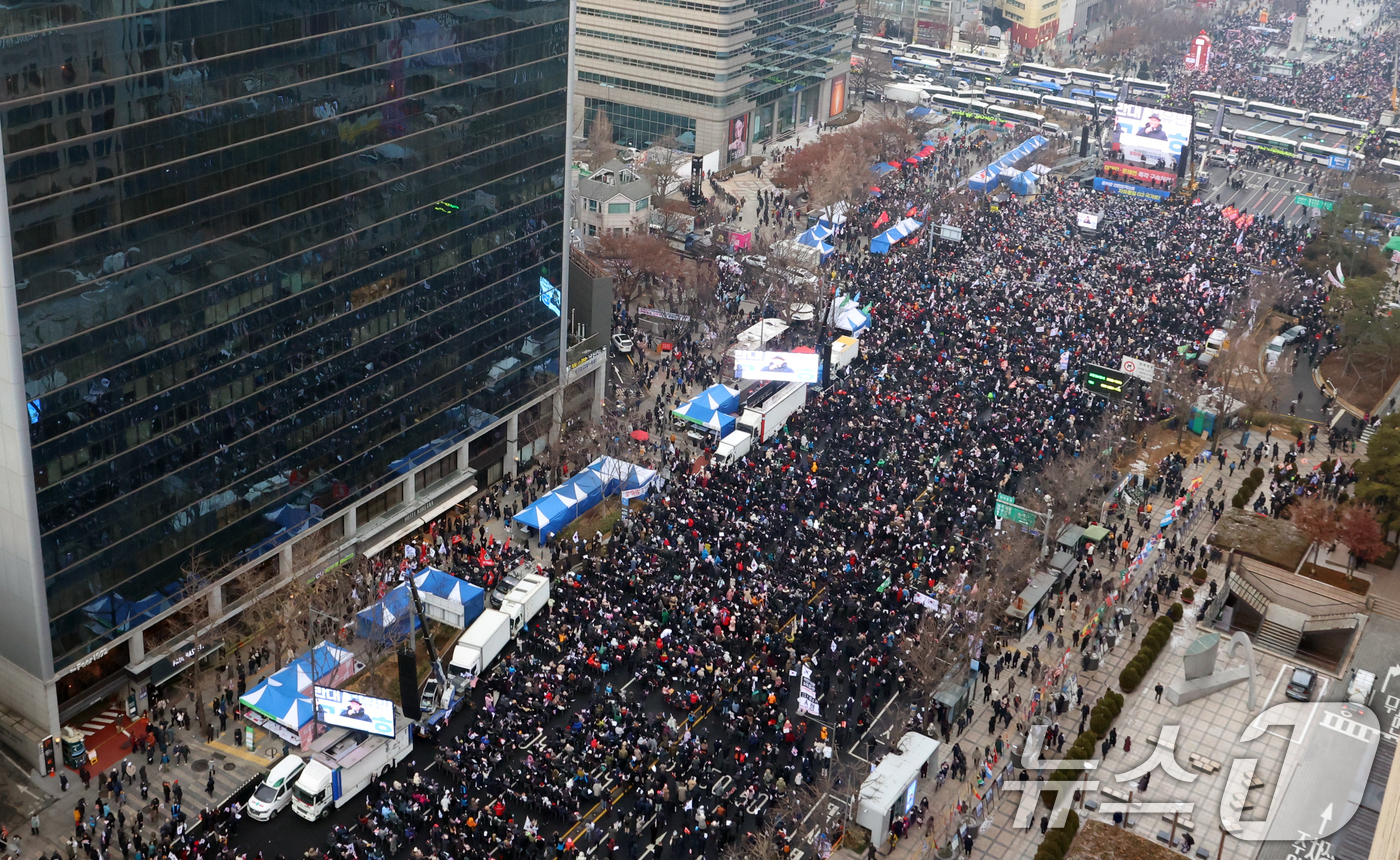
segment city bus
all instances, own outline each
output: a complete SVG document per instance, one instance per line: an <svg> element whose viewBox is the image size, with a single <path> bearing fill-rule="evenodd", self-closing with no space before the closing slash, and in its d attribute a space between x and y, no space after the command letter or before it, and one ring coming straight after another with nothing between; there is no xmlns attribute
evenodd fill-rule
<svg viewBox="0 0 1400 860"><path fill-rule="evenodd" d="M905 74L925 74L942 76L942 66L939 61L924 57L908 55L892 56L890 60L892 70Z"/></svg>
<svg viewBox="0 0 1400 860"><path fill-rule="evenodd" d="M859 39L859 46L857 50L865 52L886 54L891 55L905 53L905 43L901 41L877 36L862 35Z"/></svg>
<svg viewBox="0 0 1400 860"><path fill-rule="evenodd" d="M1117 99L1117 93L1101 90L1089 90L1077 88L1070 89L1069 96L1073 98L1099 102L1116 103Z"/></svg>
<svg viewBox="0 0 1400 860"><path fill-rule="evenodd" d="M1038 128L1042 126L1044 119L1040 114L1006 107L1001 105L993 104L988 107L987 112L992 116L1004 122L1023 124Z"/></svg>
<svg viewBox="0 0 1400 860"><path fill-rule="evenodd" d="M1010 82L1021 88L1041 91L1052 94L1058 95L1062 92L1063 88L1060 84L1052 81L1040 81L1017 77Z"/></svg>
<svg viewBox="0 0 1400 860"><path fill-rule="evenodd" d="M911 43L905 46L903 53L907 55L921 56L946 62L951 62L955 54L951 50L924 45L917 43Z"/></svg>
<svg viewBox="0 0 1400 860"><path fill-rule="evenodd" d="M1126 78L1124 82L1127 87L1128 94L1132 96L1161 99L1169 93L1170 87L1167 83L1134 78Z"/></svg>
<svg viewBox="0 0 1400 860"><path fill-rule="evenodd" d="M989 101L1006 105L1039 105L1043 95L1025 90L989 86L984 90L984 95Z"/></svg>
<svg viewBox="0 0 1400 860"><path fill-rule="evenodd" d="M953 57L954 61L976 68L1001 73L1004 63L998 59L965 52L956 52Z"/></svg>
<svg viewBox="0 0 1400 860"><path fill-rule="evenodd" d="M1234 113L1243 113L1248 102L1243 98L1231 96L1222 96L1221 94L1207 91L1193 91L1190 96L1194 105L1198 107L1205 107L1211 110L1217 110L1221 102L1225 103L1227 111Z"/></svg>
<svg viewBox="0 0 1400 860"><path fill-rule="evenodd" d="M1193 122L1193 130L1195 135L1199 138L1212 141L1225 143L1230 141L1229 130L1222 129L1221 135L1213 135L1213 122L1205 120L1197 120Z"/></svg>
<svg viewBox="0 0 1400 860"><path fill-rule="evenodd" d="M1070 68L1067 72L1072 82L1106 87L1114 85L1118 79L1112 74L1077 68Z"/></svg>
<svg viewBox="0 0 1400 860"><path fill-rule="evenodd" d="M1400 160L1394 159L1386 158L1380 160L1380 166L1382 170L1396 176L1400 176Z"/></svg>
<svg viewBox="0 0 1400 860"><path fill-rule="evenodd" d="M1305 122L1309 114L1307 110L1259 101L1250 101L1245 106L1244 115L1289 124L1300 125Z"/></svg>
<svg viewBox="0 0 1400 860"><path fill-rule="evenodd" d="M936 93L931 93L928 98L930 104L946 112L954 110L972 111L972 99L959 98L955 96Z"/></svg>
<svg viewBox="0 0 1400 860"><path fill-rule="evenodd" d="M1308 116L1308 122L1322 130L1342 134L1354 134L1359 135L1365 133L1370 127L1369 122L1345 117L1313 112Z"/></svg>
<svg viewBox="0 0 1400 860"><path fill-rule="evenodd" d="M1017 70L1017 76L1035 81L1045 81L1060 84L1066 84L1070 82L1069 74L1065 71L1055 67L1031 63L1022 63Z"/></svg>
<svg viewBox="0 0 1400 860"><path fill-rule="evenodd" d="M1232 137L1233 142L1255 149L1289 157L1297 157L1298 153L1297 143L1292 140L1240 129L1233 130Z"/></svg>
<svg viewBox="0 0 1400 860"><path fill-rule="evenodd" d="M1041 101L1041 106L1045 108L1094 116L1098 113L1095 105L1090 102L1078 99L1073 99L1056 96L1046 96ZM1112 107L1109 112L1112 113Z"/></svg>
<svg viewBox="0 0 1400 860"><path fill-rule="evenodd" d="M1351 169L1360 169L1364 156L1360 153L1353 152L1345 148L1330 147L1310 142L1302 142L1298 147L1302 160L1322 164L1330 164L1333 158L1348 160Z"/></svg>
<svg viewBox="0 0 1400 860"><path fill-rule="evenodd" d="M1400 127L1389 127L1384 130L1383 135L1383 141L1388 145L1394 147L1400 146Z"/></svg>
<svg viewBox="0 0 1400 860"><path fill-rule="evenodd" d="M978 81L985 85L999 83L1000 77L999 73L982 68L957 65L953 67L951 74L957 77L961 77L970 81Z"/></svg>

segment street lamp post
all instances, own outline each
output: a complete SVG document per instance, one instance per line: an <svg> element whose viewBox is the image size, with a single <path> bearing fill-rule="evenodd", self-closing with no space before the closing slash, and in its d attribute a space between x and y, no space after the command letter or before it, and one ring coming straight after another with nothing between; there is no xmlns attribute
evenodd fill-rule
<svg viewBox="0 0 1400 860"><path fill-rule="evenodd" d="M1045 525L1042 537L1042 557L1047 557L1049 554L1049 547L1048 542L1051 529L1052 511L1052 496L1046 493L1043 497L1046 506L1045 515Z"/></svg>

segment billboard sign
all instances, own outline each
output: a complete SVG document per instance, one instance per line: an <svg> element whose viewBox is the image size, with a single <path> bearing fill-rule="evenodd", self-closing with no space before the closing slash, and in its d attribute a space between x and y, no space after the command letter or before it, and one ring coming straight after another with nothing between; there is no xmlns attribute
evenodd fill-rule
<svg viewBox="0 0 1400 860"><path fill-rule="evenodd" d="M376 735L391 737L395 735L395 712L393 703L388 700L365 696L353 691L318 686L313 687L317 719L324 724L365 732Z"/></svg>
<svg viewBox="0 0 1400 860"><path fill-rule="evenodd" d="M1121 396L1125 385L1132 377L1120 371L1091 364L1085 367L1084 386L1086 390L1109 397L1116 398Z"/></svg>
<svg viewBox="0 0 1400 860"><path fill-rule="evenodd" d="M1077 212L1077 225L1079 229L1086 231L1096 231L1100 222L1101 217L1101 213L1085 212Z"/></svg>
<svg viewBox="0 0 1400 860"><path fill-rule="evenodd" d="M736 350L734 354L736 379L773 380L814 384L819 383L820 367L820 357L814 353L794 353Z"/></svg>
<svg viewBox="0 0 1400 860"><path fill-rule="evenodd" d="M556 316L561 316L562 293L560 288L554 285L544 276L539 277L539 301Z"/></svg>
<svg viewBox="0 0 1400 860"><path fill-rule="evenodd" d="M1115 107L1115 125L1111 147L1118 159L1125 163L1145 166L1168 172L1175 172L1178 156L1191 139L1192 115L1142 105L1118 103Z"/></svg>
<svg viewBox="0 0 1400 860"><path fill-rule="evenodd" d="M742 159L747 156L748 113L745 113L730 120L728 124L728 145L729 157L731 161Z"/></svg>
<svg viewBox="0 0 1400 860"><path fill-rule="evenodd" d="M842 74L832 79L831 85L829 107L829 117L836 117L844 113L846 106L846 75Z"/></svg>

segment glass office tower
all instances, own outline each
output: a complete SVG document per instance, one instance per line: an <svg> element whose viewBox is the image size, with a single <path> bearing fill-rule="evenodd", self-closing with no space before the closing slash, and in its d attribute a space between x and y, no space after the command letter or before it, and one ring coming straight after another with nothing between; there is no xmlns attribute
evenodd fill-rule
<svg viewBox="0 0 1400 860"><path fill-rule="evenodd" d="M8 487L0 507L0 618L13 635L0 638L0 692L0 702L51 731L67 694L60 678L87 663L124 664L109 646L167 610L180 593L183 566L196 553L215 566L252 562L307 525L359 510L362 522L401 500L382 491L428 454L500 429L523 407L555 389L559 375L569 23L565 0L380 0L77 0L60 4L28 0L0 11L0 111L9 230L0 224L0 469Z"/></svg>

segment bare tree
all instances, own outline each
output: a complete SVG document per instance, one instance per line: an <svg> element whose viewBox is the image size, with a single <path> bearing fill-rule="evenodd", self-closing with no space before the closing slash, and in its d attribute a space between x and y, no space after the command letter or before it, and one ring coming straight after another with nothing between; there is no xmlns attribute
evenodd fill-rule
<svg viewBox="0 0 1400 860"><path fill-rule="evenodd" d="M635 169L648 182L653 192L653 206L667 197L682 181L681 169L688 166L689 161L685 154L679 151L679 145L674 135L669 134L660 138L647 150L644 162Z"/></svg>
<svg viewBox="0 0 1400 860"><path fill-rule="evenodd" d="M614 128L609 116L605 110L596 108L592 121L588 126L582 154L587 156L587 163L591 169L595 170L618 155L614 138Z"/></svg>

